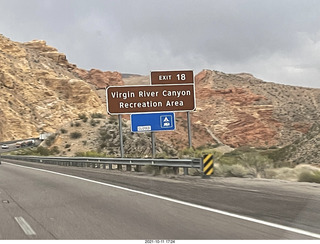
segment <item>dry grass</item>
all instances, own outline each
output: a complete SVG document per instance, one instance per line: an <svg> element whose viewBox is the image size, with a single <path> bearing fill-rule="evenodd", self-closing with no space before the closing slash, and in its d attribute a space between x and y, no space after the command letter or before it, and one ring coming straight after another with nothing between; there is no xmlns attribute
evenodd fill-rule
<svg viewBox="0 0 320 244"><path fill-rule="evenodd" d="M304 176L315 174L320 174L320 168L315 167L310 165L303 164L297 166L293 168L286 168L288 167L273 169L269 169L265 170L266 172L266 178L273 179L278 179L292 181L303 181L312 182L312 180L308 180L307 177L303 178L303 176L301 179L301 176L306 175Z"/></svg>

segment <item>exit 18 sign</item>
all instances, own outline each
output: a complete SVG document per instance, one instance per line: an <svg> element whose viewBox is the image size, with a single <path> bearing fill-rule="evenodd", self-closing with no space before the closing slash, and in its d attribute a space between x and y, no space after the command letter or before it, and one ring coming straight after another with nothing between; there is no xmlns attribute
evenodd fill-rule
<svg viewBox="0 0 320 244"><path fill-rule="evenodd" d="M194 82L193 70L183 70L181 71L151 71L151 83L152 85L157 84L193 84Z"/></svg>

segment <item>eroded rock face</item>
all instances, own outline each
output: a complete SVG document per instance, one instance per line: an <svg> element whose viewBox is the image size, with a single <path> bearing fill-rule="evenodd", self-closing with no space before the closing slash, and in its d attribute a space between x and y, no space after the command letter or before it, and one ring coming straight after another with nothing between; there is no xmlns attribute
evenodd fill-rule
<svg viewBox="0 0 320 244"><path fill-rule="evenodd" d="M260 147L281 146L289 144L307 132L313 124L320 121L320 89L314 89L282 85L269 82L265 82L256 78L250 74L245 73L237 74L226 74L222 72L208 70L204 70L195 76L196 104L196 111L191 112L192 138L193 147L216 144L225 144L234 147L249 146ZM158 133L157 137L175 147L184 148L188 146L187 118L186 113L176 113L176 130L172 132ZM127 82L126 77L123 81Z"/></svg>
<svg viewBox="0 0 320 244"><path fill-rule="evenodd" d="M69 64L64 54L60 53L54 48L46 45L45 41L33 41L25 44L14 42L1 35L0 36L0 114L0 141L2 141L40 136L38 135L43 132L54 132L63 124L75 118L82 113L88 114L93 113L106 113L104 105L99 97L88 83L70 71L75 68L75 65Z"/></svg>
<svg viewBox="0 0 320 244"><path fill-rule="evenodd" d="M299 136L308 131L312 124L320 120L320 113L319 109L320 103L320 89L314 89L282 85L269 82L264 82L247 73L235 74L226 74L221 72L208 70L202 70L196 77L197 110L194 114L194 120L198 123L209 128L224 143L233 147L248 146L262 147L276 145L284 145L293 141Z"/></svg>
<svg viewBox="0 0 320 244"><path fill-rule="evenodd" d="M74 72L76 72L79 76L81 78L85 80L96 87L96 89L104 89L109 86L122 85L124 84L122 78L121 74L119 72L103 71L105 72L96 69L92 69L88 71L81 69L75 69Z"/></svg>

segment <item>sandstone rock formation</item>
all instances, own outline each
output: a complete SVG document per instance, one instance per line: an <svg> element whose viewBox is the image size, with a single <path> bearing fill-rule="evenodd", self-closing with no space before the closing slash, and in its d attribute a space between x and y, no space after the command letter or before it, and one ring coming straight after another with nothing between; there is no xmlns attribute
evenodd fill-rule
<svg viewBox="0 0 320 244"><path fill-rule="evenodd" d="M68 63L65 55L58 52L56 48L48 46L45 41L33 41L25 43L20 43L12 41L0 34L0 141L12 140L17 139L35 137L44 132L55 132L57 128L68 121L74 119L81 113L106 113L105 105L96 93L92 86L78 76L75 65ZM105 84L114 77L108 78L106 73L103 78L108 80ZM119 76L116 77L121 80Z"/></svg>
<svg viewBox="0 0 320 244"><path fill-rule="evenodd" d="M315 89L283 85L270 82L265 82L247 73L235 74L226 74L222 72L209 70L204 70L195 76L196 101L197 107L195 111L191 113L193 147L205 145L224 144L234 147L249 146L260 147L283 146L291 143L304 134L309 130L313 124L320 121L320 89ZM175 132L158 133L157 137L177 147L183 148L188 146L188 141L186 119L186 113L176 113L177 125ZM133 85L132 78L124 78L124 82L128 82Z"/></svg>
<svg viewBox="0 0 320 244"><path fill-rule="evenodd" d="M270 82L265 82L256 78L249 74L226 74L221 72L208 70L204 70L196 76L197 111L194 115L196 123L202 124L210 129L224 143L236 147L247 145L257 147L268 147L274 145L281 146L293 141L307 131L315 122L320 121L320 89L314 89L277 84Z"/></svg>
<svg viewBox="0 0 320 244"><path fill-rule="evenodd" d="M105 72L96 69L92 69L88 71L81 69L75 69L74 72L78 73L81 79L85 80L96 87L96 89L104 89L109 86L122 85L124 85L121 74L118 72L105 71Z"/></svg>

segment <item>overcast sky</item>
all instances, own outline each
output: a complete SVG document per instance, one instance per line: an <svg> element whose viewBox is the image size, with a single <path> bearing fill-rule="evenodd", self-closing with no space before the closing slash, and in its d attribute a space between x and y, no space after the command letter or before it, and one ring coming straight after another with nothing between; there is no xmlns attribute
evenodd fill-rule
<svg viewBox="0 0 320 244"><path fill-rule="evenodd" d="M246 72L266 81L294 85L320 88L320 0L126 0L0 0L0 33L14 41L24 42L36 39L41 39L66 54L69 61L84 69L96 68L105 71L118 71L122 73L131 73L149 75L151 70L169 70L192 69L196 74L204 69L216 70L228 73Z"/></svg>

